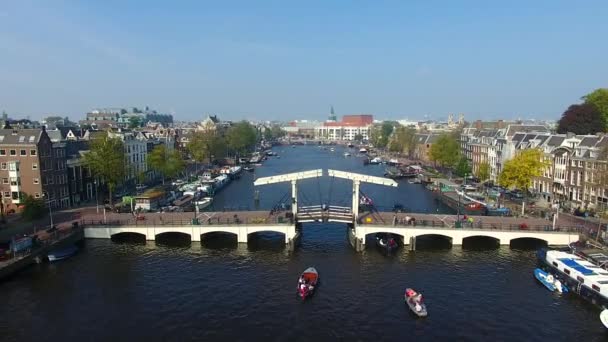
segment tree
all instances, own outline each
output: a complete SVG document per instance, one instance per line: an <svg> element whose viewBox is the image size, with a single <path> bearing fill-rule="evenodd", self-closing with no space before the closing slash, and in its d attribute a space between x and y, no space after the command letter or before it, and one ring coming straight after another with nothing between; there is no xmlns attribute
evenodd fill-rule
<svg viewBox="0 0 608 342"><path fill-rule="evenodd" d="M239 155L254 147L257 139L257 135L256 130L252 125L245 121L243 121L238 123L234 126L230 127L226 135L228 147L235 153L235 158L238 158Z"/></svg>
<svg viewBox="0 0 608 342"><path fill-rule="evenodd" d="M466 175L471 175L471 168L468 161L465 156L461 156L456 167L455 172L458 176L462 177L466 177Z"/></svg>
<svg viewBox="0 0 608 342"><path fill-rule="evenodd" d="M407 153L409 157L412 155L416 147L417 142L415 129L408 127L398 126L394 131L392 135L391 139L389 143L389 149L394 152L402 152Z"/></svg>
<svg viewBox="0 0 608 342"><path fill-rule="evenodd" d="M459 160L460 154L460 150L458 142L454 137L454 136L448 133L444 133L437 138L436 142L433 143L430 148L429 155L430 160L437 162L443 167L453 167Z"/></svg>
<svg viewBox="0 0 608 342"><path fill-rule="evenodd" d="M138 116L131 116L129 119L129 128L133 129L136 128L140 127L142 124L142 118Z"/></svg>
<svg viewBox="0 0 608 342"><path fill-rule="evenodd" d="M561 134L570 132L582 135L589 134L593 134L604 131L606 124L605 118L594 104L583 103L585 104L578 104L572 105L563 113L561 118L558 123L557 133L563 133Z"/></svg>
<svg viewBox="0 0 608 342"><path fill-rule="evenodd" d="M360 142L363 140L363 135L359 133L354 136L354 140Z"/></svg>
<svg viewBox="0 0 608 342"><path fill-rule="evenodd" d="M536 148L534 149L530 149L522 150L512 159L505 162L503 169L499 176L499 184L507 188L516 188L526 192L530 187L533 179L542 175L546 167L550 164L545 160L543 150Z"/></svg>
<svg viewBox="0 0 608 342"><path fill-rule="evenodd" d="M379 125L374 125L370 130L370 139L374 147L379 148L383 148L387 146L391 135L394 129L393 122L386 121Z"/></svg>
<svg viewBox="0 0 608 342"><path fill-rule="evenodd" d="M151 152L148 157L148 163L151 168L161 173L163 185L166 178L173 178L183 171L185 164L178 151L174 150L168 150L164 144L156 146Z"/></svg>
<svg viewBox="0 0 608 342"><path fill-rule="evenodd" d="M595 106L599 111L602 115L604 119L604 122L608 123L608 88L600 88L582 97L586 104L590 104Z"/></svg>
<svg viewBox="0 0 608 342"><path fill-rule="evenodd" d="M126 172L126 163L124 155L124 143L118 138L111 138L106 135L90 140L90 147L89 152L84 155L84 160L93 175L108 186L109 194L109 203L112 204L112 193L116 186L120 184L124 179Z"/></svg>
<svg viewBox="0 0 608 342"><path fill-rule="evenodd" d="M23 203L24 207L22 212L22 216L25 220L30 221L38 219L44 217L46 213L45 205L42 199L37 199L32 196L25 194Z"/></svg>
<svg viewBox="0 0 608 342"><path fill-rule="evenodd" d="M476 176L479 180L482 183L486 181L490 178L490 164L486 161L485 161L480 164L476 174Z"/></svg>
<svg viewBox="0 0 608 342"><path fill-rule="evenodd" d="M218 134L214 131L208 131L206 132L197 132L193 134L187 146L188 151L193 160L198 163L203 163L208 160L212 164L213 159L222 158L225 152L225 140Z"/></svg>

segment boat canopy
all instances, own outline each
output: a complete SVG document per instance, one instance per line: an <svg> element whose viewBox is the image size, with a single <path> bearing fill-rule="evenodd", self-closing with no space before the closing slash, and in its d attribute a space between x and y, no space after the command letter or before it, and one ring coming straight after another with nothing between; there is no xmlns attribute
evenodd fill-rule
<svg viewBox="0 0 608 342"><path fill-rule="evenodd" d="M574 269L584 275L592 275L596 273L593 270L589 269L584 266L577 263L574 259L568 258L560 258L558 260L565 264L565 265Z"/></svg>

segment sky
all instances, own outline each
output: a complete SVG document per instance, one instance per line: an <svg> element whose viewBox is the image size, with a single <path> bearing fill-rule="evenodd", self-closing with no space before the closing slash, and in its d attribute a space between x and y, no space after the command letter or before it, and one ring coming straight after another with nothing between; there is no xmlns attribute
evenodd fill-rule
<svg viewBox="0 0 608 342"><path fill-rule="evenodd" d="M4 110L12 117L38 119L53 114L79 119L92 108L145 106L172 114L179 120L197 120L214 113L227 120L251 119L255 120L326 119L332 104L337 115L369 113L380 119L445 119L448 113L464 113L467 120L506 118L557 119L569 105L580 101L580 97L598 87L608 87L608 1L519 1L434 1L360 1L356 0L310 1L131 1L123 0L87 1L54 1L4 0L0 3L0 111Z"/></svg>

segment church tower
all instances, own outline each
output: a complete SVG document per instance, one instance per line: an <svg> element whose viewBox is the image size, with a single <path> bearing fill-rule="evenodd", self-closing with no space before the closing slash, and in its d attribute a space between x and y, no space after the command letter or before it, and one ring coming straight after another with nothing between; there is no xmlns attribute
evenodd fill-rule
<svg viewBox="0 0 608 342"><path fill-rule="evenodd" d="M333 104L330 109L330 114L328 118L329 121L337 121L337 118L334 111Z"/></svg>

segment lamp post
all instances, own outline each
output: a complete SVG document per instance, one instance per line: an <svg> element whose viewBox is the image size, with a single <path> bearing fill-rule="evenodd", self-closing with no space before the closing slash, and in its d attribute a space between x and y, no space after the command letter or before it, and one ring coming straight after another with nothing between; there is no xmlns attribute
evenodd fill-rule
<svg viewBox="0 0 608 342"><path fill-rule="evenodd" d="M94 181L95 186L95 190L96 206L96 210L97 214L99 214L99 210L98 195L98 183L96 178Z"/></svg>
<svg viewBox="0 0 608 342"><path fill-rule="evenodd" d="M50 223L50 225L51 229L54 225L53 220L53 215L52 210L51 201L48 195L47 194L43 194L43 197L46 199L45 202L47 205L49 209Z"/></svg>

